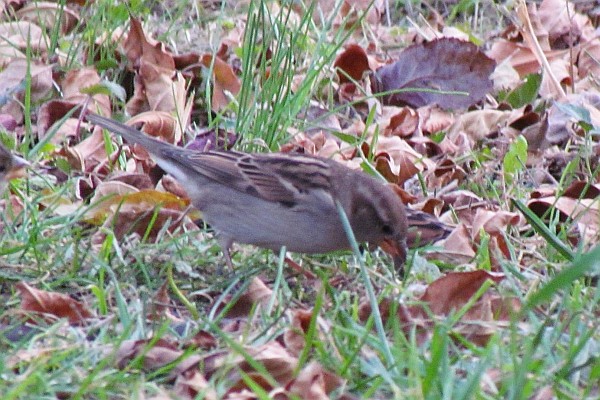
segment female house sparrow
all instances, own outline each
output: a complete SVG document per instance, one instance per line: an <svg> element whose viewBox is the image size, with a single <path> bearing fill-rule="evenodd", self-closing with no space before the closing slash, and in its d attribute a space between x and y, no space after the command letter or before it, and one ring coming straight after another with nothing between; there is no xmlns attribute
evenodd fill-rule
<svg viewBox="0 0 600 400"><path fill-rule="evenodd" d="M406 258L406 240L407 224L404 206L392 189L382 182L362 172L352 170L333 160L311 156L290 154L250 154L232 151L215 151L199 152L175 146L152 138L131 127L95 114L87 114L88 121L121 135L131 144L137 143L150 152L159 166L174 177L185 188L193 203L203 214L204 219L217 231L228 267L233 268L229 250L234 241L277 251L284 245L288 251L303 253L321 253L351 248L337 211L336 200L343 207L358 242L368 242L376 245L385 242L392 247L395 267L400 270Z"/></svg>
<svg viewBox="0 0 600 400"><path fill-rule="evenodd" d="M0 143L0 195L2 195L7 185L10 180L22 176L23 169L29 165L27 161L19 157L14 155Z"/></svg>

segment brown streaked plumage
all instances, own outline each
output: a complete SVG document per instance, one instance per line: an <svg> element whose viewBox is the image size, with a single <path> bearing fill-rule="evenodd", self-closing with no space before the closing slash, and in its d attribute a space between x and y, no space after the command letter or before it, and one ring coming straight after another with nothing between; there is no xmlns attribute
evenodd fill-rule
<svg viewBox="0 0 600 400"><path fill-rule="evenodd" d="M159 166L174 177L186 189L193 203L203 213L204 219L218 232L227 264L231 266L229 249L233 242L249 244L278 251L283 245L291 252L310 253L324 253L350 247L336 208L336 200L341 204L347 215L357 241L378 245L385 241L395 247L394 262L397 269L401 268L406 259L406 237L407 225L404 207L399 198L386 184L360 171L352 170L333 160L306 155L274 153L270 154L251 154L232 151L216 151L198 152L171 145L152 138L124 124L93 114L87 114L88 121L121 135L130 144L137 143L150 152Z"/></svg>

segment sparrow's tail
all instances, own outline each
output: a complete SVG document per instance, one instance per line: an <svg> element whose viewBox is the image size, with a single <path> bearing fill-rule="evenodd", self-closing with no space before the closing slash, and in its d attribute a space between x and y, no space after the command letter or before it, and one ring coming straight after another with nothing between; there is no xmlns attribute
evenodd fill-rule
<svg viewBox="0 0 600 400"><path fill-rule="evenodd" d="M187 181L189 174L196 173L190 166L188 153L185 149L156 139L138 130L117 121L91 113L86 114L87 121L100 126L112 132L120 135L130 144L137 144L142 146L150 153L157 164L164 170L181 182Z"/></svg>
<svg viewBox="0 0 600 400"><path fill-rule="evenodd" d="M162 142L151 137L132 127L114 120L92 113L87 113L86 116L87 121L100 126L114 133L121 135L128 143L132 144L136 143L142 146L152 153L154 153L166 146L170 147L173 146L166 143L167 142Z"/></svg>

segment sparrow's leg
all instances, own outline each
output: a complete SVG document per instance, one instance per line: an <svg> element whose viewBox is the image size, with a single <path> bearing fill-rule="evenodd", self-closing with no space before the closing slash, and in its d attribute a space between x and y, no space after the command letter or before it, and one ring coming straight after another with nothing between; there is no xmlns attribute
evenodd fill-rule
<svg viewBox="0 0 600 400"><path fill-rule="evenodd" d="M232 239L228 237L220 236L219 241L226 263L228 267L231 271L234 271L234 267L231 258L230 250L232 245L233 245L233 241ZM217 272L219 275L222 274L222 269L219 265Z"/></svg>

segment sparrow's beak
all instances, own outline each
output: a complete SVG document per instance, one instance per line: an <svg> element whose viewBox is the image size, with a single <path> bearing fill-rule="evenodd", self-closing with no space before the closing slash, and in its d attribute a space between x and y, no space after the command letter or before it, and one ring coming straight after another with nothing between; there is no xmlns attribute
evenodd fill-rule
<svg viewBox="0 0 600 400"><path fill-rule="evenodd" d="M12 163L11 168L8 172L6 176L6 180L9 180L17 178L24 177L25 175L25 168L31 165L30 163L20 157L13 155L12 158Z"/></svg>
<svg viewBox="0 0 600 400"><path fill-rule="evenodd" d="M404 264L406 260L407 256L407 249L405 240L401 240L385 239L380 245L381 249L387 253L391 255L394 263L395 270L400 274L402 274L404 269Z"/></svg>

